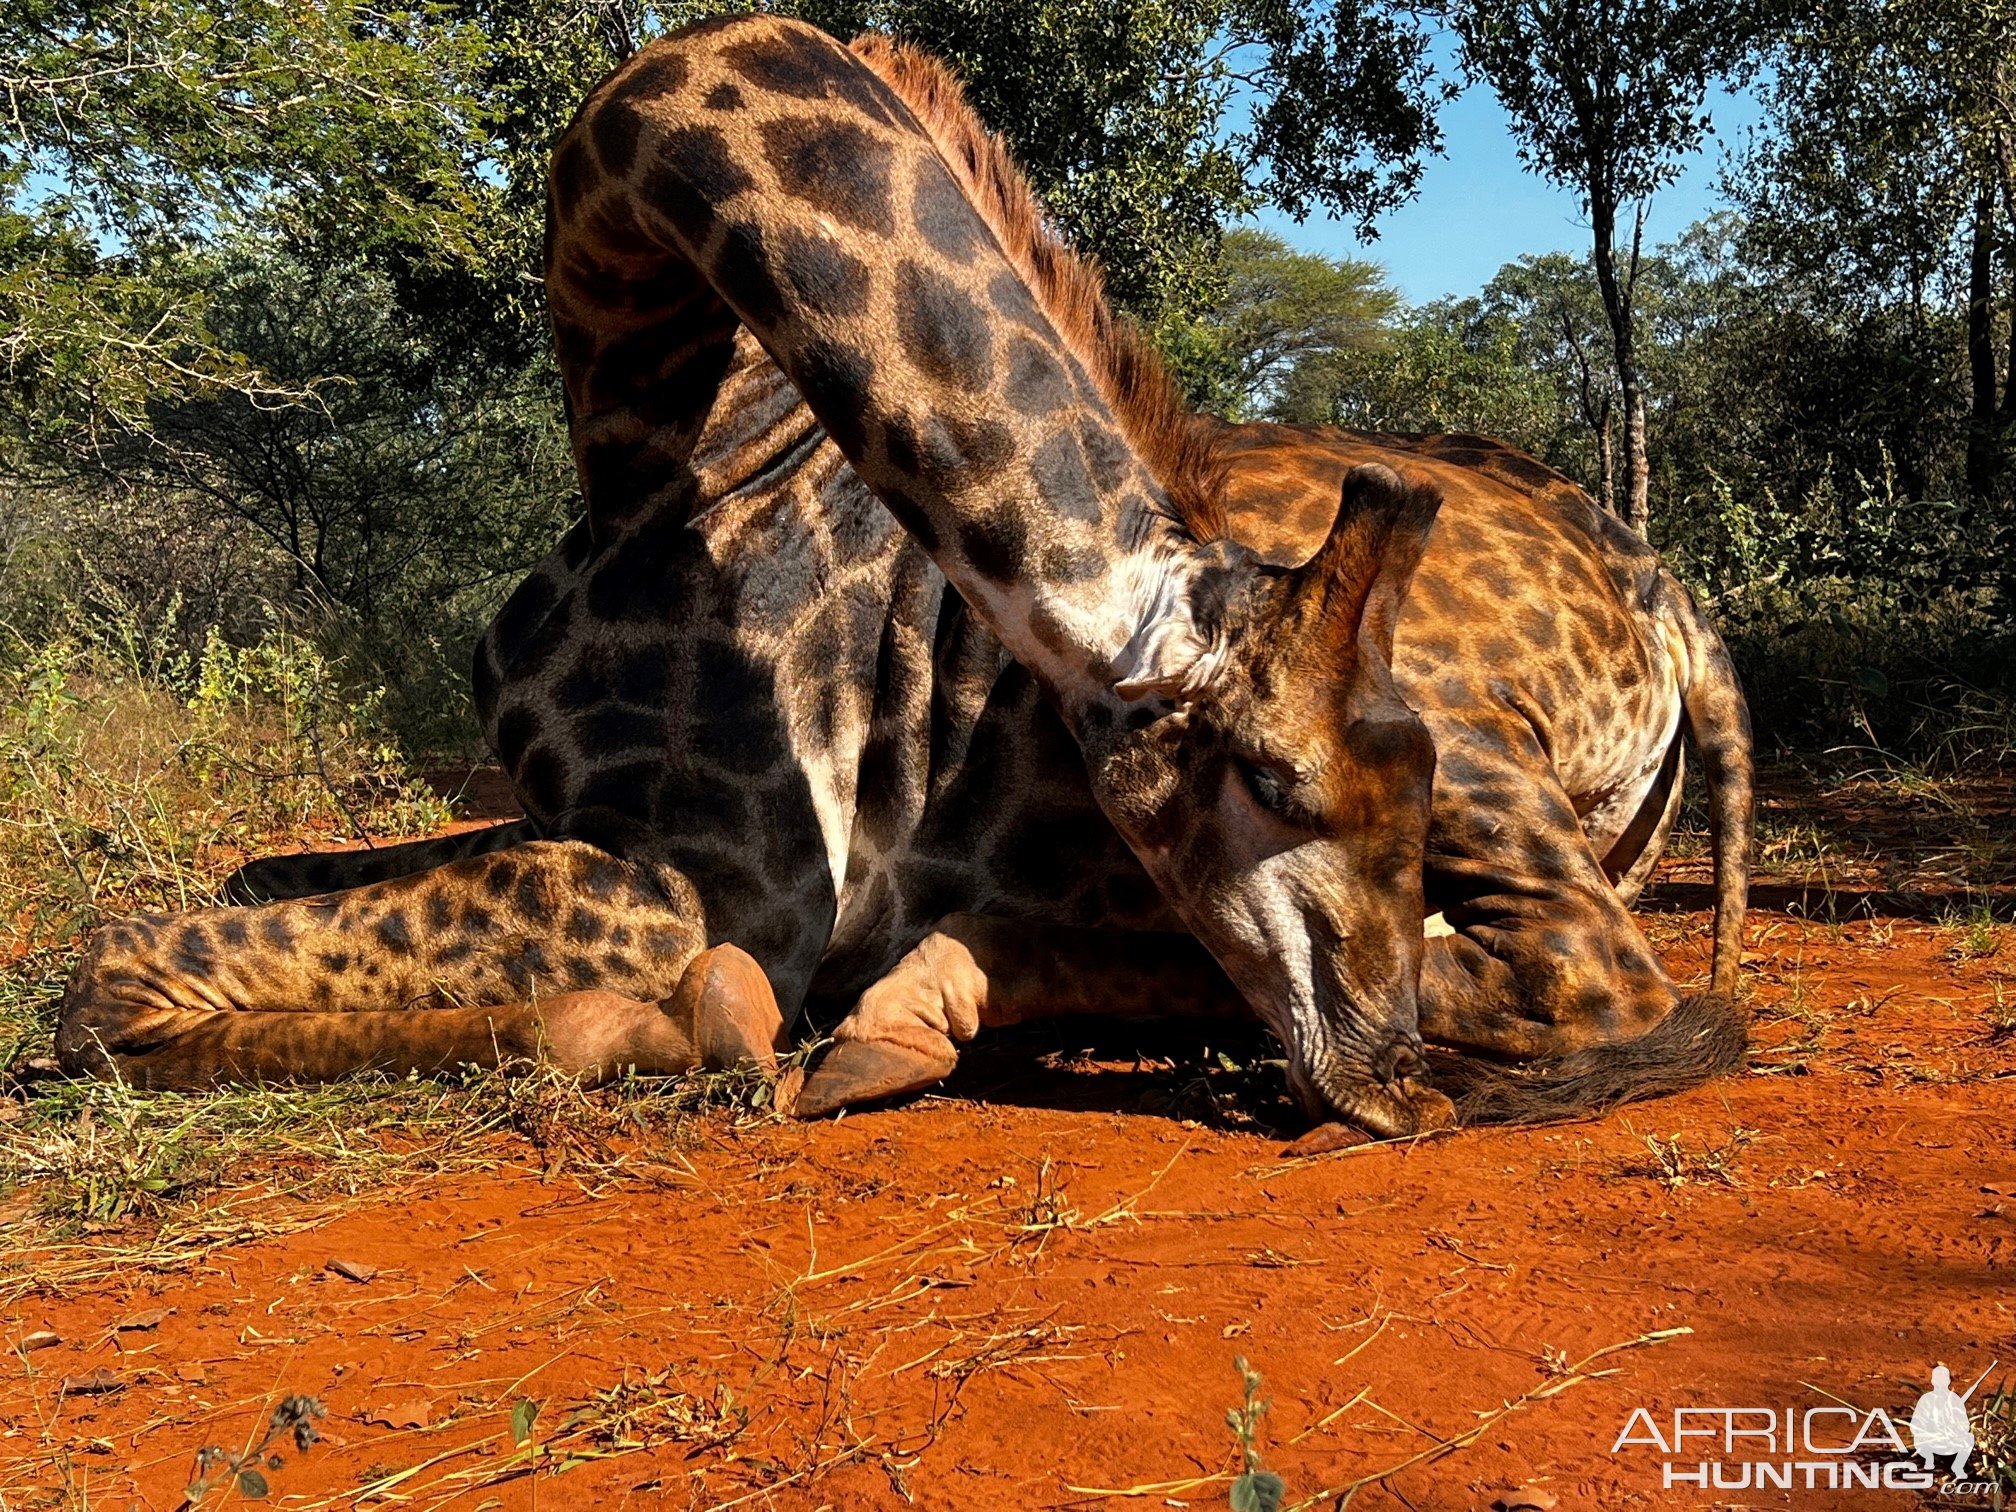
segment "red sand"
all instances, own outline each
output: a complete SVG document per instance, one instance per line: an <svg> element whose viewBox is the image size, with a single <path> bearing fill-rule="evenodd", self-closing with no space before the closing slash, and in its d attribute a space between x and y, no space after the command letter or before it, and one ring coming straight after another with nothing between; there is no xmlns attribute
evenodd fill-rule
<svg viewBox="0 0 2016 1512"><path fill-rule="evenodd" d="M1911 1506L1915 1492L1663 1490L1656 1450L1610 1451L1635 1406L1670 1426L1674 1406L1885 1408L1902 1422L1938 1360L1964 1384L1995 1360L2016 1368L2016 1032L2016 945L1964 960L1952 930L1886 917L1834 927L1765 911L1751 922L1752 1074L1587 1123L1376 1147L1299 1162L1131 1048L1200 1045L1179 1032L1053 1027L977 1046L944 1095L816 1126L702 1121L697 1141L630 1147L616 1173L510 1171L365 1194L305 1233L221 1250L183 1276L0 1307L0 1337L62 1336L0 1366L0 1507L175 1508L200 1445L246 1446L280 1394L313 1393L328 1407L324 1442L268 1471L274 1506L346 1505L393 1475L383 1506L976 1508L1225 1506L1241 1354L1265 1377L1258 1451L1298 1500L1403 1463L1550 1384L1465 1446L1366 1487L1352 1505L1482 1509L1514 1487L1538 1487L1564 1508ZM1652 916L1676 972L1702 971L1705 914ZM511 1409L535 1401L534 1457L512 1468ZM1239 1079L1248 1113L1272 1117L1265 1074ZM1562 1372L1595 1350L1666 1333L1601 1359L1580 1382ZM599 1394L602 1426L592 1432L569 1414ZM64 1395L99 1370L111 1391Z"/></svg>

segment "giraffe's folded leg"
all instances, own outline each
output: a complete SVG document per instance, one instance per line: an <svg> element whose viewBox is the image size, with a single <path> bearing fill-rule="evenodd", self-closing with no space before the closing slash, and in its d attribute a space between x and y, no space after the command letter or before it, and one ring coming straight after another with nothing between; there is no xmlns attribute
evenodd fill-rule
<svg viewBox="0 0 2016 1512"><path fill-rule="evenodd" d="M1717 993L1683 996L1643 934L1581 828L1575 809L1529 730L1488 746L1473 729L1466 759L1516 776L1523 801L1516 807L1440 808L1427 864L1429 896L1441 904L1451 931L1426 941L1420 985L1420 1024L1429 1044L1457 1055L1436 1057L1436 1075L1453 1091L1464 1122L1520 1122L1572 1116L1692 1087L1741 1065L1745 1046L1744 1018L1731 999ZM1670 820L1675 789L1654 788L1641 815L1649 849ZM1623 880L1633 881L1640 856L1637 838L1618 856Z"/></svg>
<svg viewBox="0 0 2016 1512"><path fill-rule="evenodd" d="M703 952L697 907L683 878L662 868L648 871L580 842L537 841L339 893L263 905L124 919L99 931L66 990L56 1036L57 1057L68 1072L117 1076L138 1087L185 1088L237 1081L323 1081L366 1069L403 1074L543 1058L593 1079L635 1069L664 1075L772 1051L780 1028L774 999L756 963L729 945Z"/></svg>
<svg viewBox="0 0 2016 1512"><path fill-rule="evenodd" d="M848 1105L922 1090L946 1078L957 1064L957 1045L973 1038L982 1027L997 1027L1041 1017L1099 1014L1118 1016L1248 1017L1249 1009L1196 939L1185 935L1108 932L964 915L950 916L865 994L834 1032L835 1046L812 1070L791 1111L801 1117L818 1117Z"/></svg>

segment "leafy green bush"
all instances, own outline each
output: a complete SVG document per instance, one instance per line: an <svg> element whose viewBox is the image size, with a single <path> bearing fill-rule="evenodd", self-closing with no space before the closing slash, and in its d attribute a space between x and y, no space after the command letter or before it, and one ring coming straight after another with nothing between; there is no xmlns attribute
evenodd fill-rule
<svg viewBox="0 0 2016 1512"><path fill-rule="evenodd" d="M1655 534L1678 570L1699 586L1743 674L1755 722L1766 738L1781 744L1846 743L1872 746L1954 769L2016 761L2016 690L2008 655L2016 646L2006 614L2003 578L2009 531L1998 518L1953 501L1907 498L1888 468L1873 480L1856 475L1854 488L1839 491L1825 479L1797 501L1742 496L1721 483L1655 525Z"/></svg>

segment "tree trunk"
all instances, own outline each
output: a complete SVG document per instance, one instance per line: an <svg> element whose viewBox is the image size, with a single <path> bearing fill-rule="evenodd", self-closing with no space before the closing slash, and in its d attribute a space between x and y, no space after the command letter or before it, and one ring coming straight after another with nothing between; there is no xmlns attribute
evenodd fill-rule
<svg viewBox="0 0 2016 1512"><path fill-rule="evenodd" d="M1992 256L1993 187L1984 180L1977 195L1970 246L1966 336L1971 392L1971 401L1966 450L1966 477L1970 495L1977 501L1987 498L1994 488L1998 471L1999 433L1996 362L1993 341L1994 298Z"/></svg>
<svg viewBox="0 0 2016 1512"><path fill-rule="evenodd" d="M2016 427L2016 145L2007 129L1997 125L1993 138L2006 218L2004 256L2010 276L2010 298L2008 345L2008 364L1999 411L2004 428ZM2004 70L1998 62L1994 75L1998 96L2003 89Z"/></svg>
<svg viewBox="0 0 2016 1512"><path fill-rule="evenodd" d="M1595 269L1605 312L1611 327L1618 386L1624 402L1624 470L1627 522L1642 535L1649 521L1649 474L1644 393L1635 362L1635 333L1633 303L1643 225L1642 205L1636 221L1629 270L1622 280L1617 273L1615 240L1616 203L1592 193L1589 200L1595 247Z"/></svg>
<svg viewBox="0 0 2016 1512"><path fill-rule="evenodd" d="M1600 418L1597 430L1600 489L1600 504L1605 512L1614 516L1617 512L1616 496L1612 397L1606 393L1600 407Z"/></svg>
<svg viewBox="0 0 2016 1512"><path fill-rule="evenodd" d="M2005 429L2016 428L2016 236L2012 238L2005 252L2005 261L2009 284L2009 305L2007 365L2003 386L2000 414Z"/></svg>
<svg viewBox="0 0 2016 1512"><path fill-rule="evenodd" d="M1649 535L1649 462L1646 428L1646 411L1644 390L1634 370L1625 387L1626 417L1626 463L1629 489L1626 521L1641 537Z"/></svg>

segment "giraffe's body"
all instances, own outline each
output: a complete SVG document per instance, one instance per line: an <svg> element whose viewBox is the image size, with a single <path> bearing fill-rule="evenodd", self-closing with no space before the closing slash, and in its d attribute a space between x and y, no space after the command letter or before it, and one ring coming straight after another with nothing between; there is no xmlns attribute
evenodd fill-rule
<svg viewBox="0 0 2016 1512"><path fill-rule="evenodd" d="M638 57L593 97L557 153L548 276L588 514L504 608L478 655L477 703L528 819L476 838L248 869L239 893L298 900L113 926L73 982L58 1045L66 1060L161 1084L487 1058L545 1041L565 1064L668 1070L778 1044L808 1003L829 1024L867 989L808 1094L819 1107L926 1083L950 1068L952 1039L1047 1006L1237 1011L1225 980L1181 930L1195 927L1289 1045L1305 1097L1388 1133L1435 1122L1437 1098L1418 1084L1413 972L1422 971L1421 1021L1439 1041L1501 1058L1571 1057L1639 1044L1632 1083L1595 1087L1582 1061L1567 1078L1601 1098L1699 1079L1728 1055L1661 1040L1732 1022L1685 1012L1598 865L1633 888L1665 837L1689 670L1664 629L1671 586L1647 551L1553 488L1510 488L1392 441L1218 426L1157 412L1160 377L1097 307L1061 308L1082 272L1046 240L1015 180L997 181L942 74L878 42L862 45L874 73L804 28L763 19L695 29ZM1234 758L1189 752L1217 696L1293 737L1239 737ZM889 390L857 333L889 290L908 381ZM1215 507L1262 557L1319 561L1285 577L1189 535ZM1349 876L1262 810L1275 802L1349 836ZM1431 469L1460 509L1427 539L1431 498L1358 461ZM1431 827L1424 743L1383 670L1385 652L1441 748ZM713 946L750 954L779 1000L769 1018ZM1457 932L1420 946L1423 837L1429 895ZM1471 634L1479 592L1503 610L1503 635ZM1258 894L1213 887L1226 871L1271 878ZM1237 773L1281 757L1257 802ZM1397 607L1422 539L1431 541L1416 591ZM1272 660L1238 663L1241 624Z"/></svg>
<svg viewBox="0 0 2016 1512"><path fill-rule="evenodd" d="M1324 500L1353 466L1377 461L1433 480L1445 502L1397 626L1395 680L1433 733L1438 757L1426 872L1426 901L1451 930L1430 943L1423 969L1422 1025L1431 1042L1506 1058L1562 1054L1664 1016L1672 988L1627 911L1663 853L1680 805L1687 733L1704 757L1716 851L1716 988L1734 987L1748 874L1753 774L1747 711L1721 638L1650 548L1567 479L1504 444L1477 436L1361 434L1320 427L1205 422L1199 422L1230 461L1226 506L1236 534L1269 561L1298 562L1321 540Z"/></svg>

